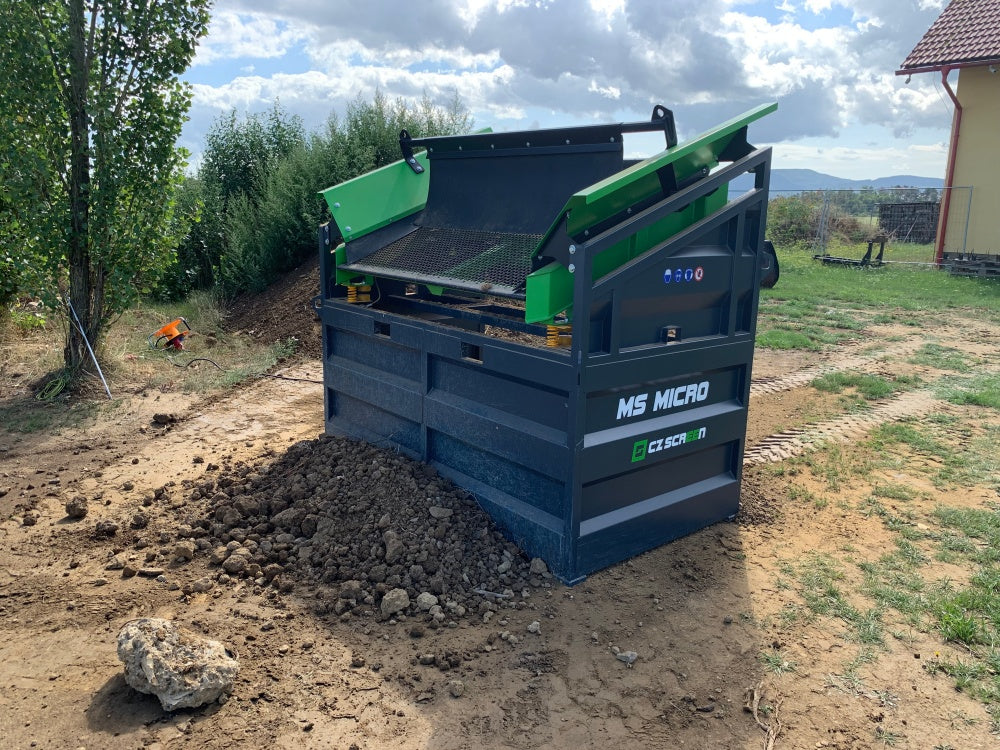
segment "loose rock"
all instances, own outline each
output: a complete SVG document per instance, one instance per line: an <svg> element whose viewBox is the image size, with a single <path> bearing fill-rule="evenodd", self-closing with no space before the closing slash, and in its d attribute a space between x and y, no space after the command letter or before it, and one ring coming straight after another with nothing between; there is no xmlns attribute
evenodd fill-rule
<svg viewBox="0 0 1000 750"><path fill-rule="evenodd" d="M119 526L116 522L108 520L98 521L95 527L95 535L99 537L111 537L117 534Z"/></svg>
<svg viewBox="0 0 1000 750"><path fill-rule="evenodd" d="M638 654L634 651L620 651L615 654L616 658L626 664L627 667L631 668L633 664L638 658Z"/></svg>
<svg viewBox="0 0 1000 750"><path fill-rule="evenodd" d="M77 495L65 503L65 511L68 518L75 519L81 519L87 516L89 506L87 498L81 495Z"/></svg>
<svg viewBox="0 0 1000 750"><path fill-rule="evenodd" d="M438 604L438 598L428 592L423 592L417 596L416 603L417 608L422 611L428 611L434 606Z"/></svg>
<svg viewBox="0 0 1000 750"><path fill-rule="evenodd" d="M548 569L546 563L540 558L535 557L530 562L529 571L532 575L541 576L548 573Z"/></svg>
<svg viewBox="0 0 1000 750"><path fill-rule="evenodd" d="M144 618L126 623L119 633L117 643L118 657L124 663L126 683L139 692L156 695L165 711L199 707L228 695L239 672L239 663L234 653L217 641L206 639L165 619L157 618Z"/></svg>
<svg viewBox="0 0 1000 750"><path fill-rule="evenodd" d="M409 597L405 589L397 588L389 591L384 595L380 607L381 613L387 617L404 610L410 605Z"/></svg>

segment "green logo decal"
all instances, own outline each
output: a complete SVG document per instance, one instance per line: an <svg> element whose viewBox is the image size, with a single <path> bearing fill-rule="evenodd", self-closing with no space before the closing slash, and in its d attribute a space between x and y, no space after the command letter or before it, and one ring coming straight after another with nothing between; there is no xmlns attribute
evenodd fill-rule
<svg viewBox="0 0 1000 750"><path fill-rule="evenodd" d="M641 440L635 442L633 446L632 457L631 462L638 462L646 458L647 440Z"/></svg>
<svg viewBox="0 0 1000 750"><path fill-rule="evenodd" d="M648 455L657 453L705 438L707 431L706 427L700 427L688 431L661 438L651 439L645 439L634 442L633 446L631 462L634 463L642 461L648 457Z"/></svg>

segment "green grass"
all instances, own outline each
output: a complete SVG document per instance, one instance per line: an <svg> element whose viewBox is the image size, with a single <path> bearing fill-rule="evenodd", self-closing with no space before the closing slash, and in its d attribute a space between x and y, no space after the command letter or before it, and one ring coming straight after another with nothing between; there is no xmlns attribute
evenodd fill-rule
<svg viewBox="0 0 1000 750"><path fill-rule="evenodd" d="M909 486L890 482L880 483L877 482L872 489L872 494L877 497L905 501L910 501L915 499L921 494Z"/></svg>
<svg viewBox="0 0 1000 750"><path fill-rule="evenodd" d="M900 420L902 421L882 425L873 430L867 442L872 448L883 451L895 444L905 444L918 453L940 455L949 451L948 446L930 435L912 420Z"/></svg>
<svg viewBox="0 0 1000 750"><path fill-rule="evenodd" d="M979 540L983 544L977 545L970 543L961 548L952 541L952 549L968 553L970 559L975 562L988 562L1000 558L1000 512L995 509L975 508L960 508L944 506L937 506L932 513L938 523L952 531L955 539Z"/></svg>
<svg viewBox="0 0 1000 750"><path fill-rule="evenodd" d="M10 323L17 328L23 331L29 331L46 328L47 318L44 312L33 310L24 310L17 309L10 311L9 316Z"/></svg>
<svg viewBox="0 0 1000 750"><path fill-rule="evenodd" d="M223 327L224 311L212 295L202 292L193 294L185 301L168 303L148 302L129 310L109 335L107 349L117 355L113 363L126 370L132 362L149 386L161 388L178 388L187 392L204 392L228 388L262 374L295 352L295 341L285 341L270 345L262 344L248 336L229 333ZM185 341L185 351L175 352L149 348L147 337L163 324L183 316L196 334ZM218 368L207 361L193 362L196 358L206 358L217 364Z"/></svg>
<svg viewBox="0 0 1000 750"><path fill-rule="evenodd" d="M875 271L823 265L812 258L812 247L780 247L781 281L771 290L762 290L756 344L769 349L815 351L862 337L873 325L902 324L918 327L935 325L942 310L961 310L964 317L1000 321L1000 282L995 280L957 277L927 267L893 266ZM956 350L929 344L914 356L914 362L951 370L961 366L964 358ZM903 244L892 251L900 258L909 250L930 259L932 255ZM850 253L848 248L831 248L832 254Z"/></svg>
<svg viewBox="0 0 1000 750"><path fill-rule="evenodd" d="M927 560L926 556L906 539L897 539L897 550L883 554L876 562L864 561L858 564L865 577L860 591L885 609L891 609L901 614L910 626L920 626L929 605L926 593L927 585L918 570Z"/></svg>
<svg viewBox="0 0 1000 750"><path fill-rule="evenodd" d="M760 653L760 660L768 670L776 674L782 674L795 671L797 665L795 661L789 659L783 651L775 650L768 650Z"/></svg>
<svg viewBox="0 0 1000 750"><path fill-rule="evenodd" d="M841 393L848 389L854 390L867 400L876 400L885 398L897 392L914 386L919 383L919 379L915 377L902 375L891 378L861 373L846 371L839 371L825 374L813 380L810 385L818 390L833 393Z"/></svg>
<svg viewBox="0 0 1000 750"><path fill-rule="evenodd" d="M756 338L756 345L761 347L782 350L800 349L811 350L818 350L822 348L820 344L808 335L795 331L770 329L758 334Z"/></svg>
<svg viewBox="0 0 1000 750"><path fill-rule="evenodd" d="M841 587L844 575L838 563L829 555L810 553L797 565L786 564L785 571L800 584L799 592L812 614L838 618L848 625L846 636L849 640L870 645L884 645L884 634L881 609L876 607L863 610L858 609L848 601Z"/></svg>
<svg viewBox="0 0 1000 750"><path fill-rule="evenodd" d="M1000 373L986 373L973 377L958 379L950 379L939 383L937 390L940 396L955 404L978 406L1000 410Z"/></svg>
<svg viewBox="0 0 1000 750"><path fill-rule="evenodd" d="M43 431L56 432L64 428L85 426L92 423L104 402L88 401L80 401L67 404L63 402L42 402L32 399L25 401L16 401L0 407L0 422L5 430L16 433L29 434Z"/></svg>
<svg viewBox="0 0 1000 750"><path fill-rule="evenodd" d="M938 369L959 372L966 372L974 365L979 363L979 359L952 347L943 346L937 343L932 342L925 344L912 356L907 359L909 363L929 366Z"/></svg>
<svg viewBox="0 0 1000 750"><path fill-rule="evenodd" d="M875 738L884 746L891 747L898 745L901 740L905 739L906 735L886 728L880 725L875 728L874 733Z"/></svg>
<svg viewBox="0 0 1000 750"><path fill-rule="evenodd" d="M908 266L892 266L873 273L849 267L825 266L812 258L812 249L778 247L781 275L779 283L772 290L761 290L764 302L797 303L814 303L818 300L831 307L851 307L868 311L874 315L894 310L937 312L942 310L979 309L996 322L1000 320L1000 282L995 280L952 276L939 270ZM861 255L856 248L831 247L827 250L834 255Z"/></svg>
<svg viewBox="0 0 1000 750"><path fill-rule="evenodd" d="M180 391L203 394L217 392L263 374L294 353L296 342L290 340L270 345L262 344L249 336L228 334L223 327L223 310L212 295L200 293L183 302L161 303L143 303L128 311L108 329L102 352L102 369L111 389L113 401L105 400L103 386L95 376L84 382L84 392L94 397L70 398L62 374L62 346L57 325L29 331L12 345L17 347L18 385L25 391L16 398L6 399L0 407L0 423L7 431L25 434L85 425L100 413L119 406L118 396L152 388L167 392ZM187 339L185 350L180 352L150 349L147 337L166 323L183 316L197 334ZM21 384L46 384L36 397Z"/></svg>

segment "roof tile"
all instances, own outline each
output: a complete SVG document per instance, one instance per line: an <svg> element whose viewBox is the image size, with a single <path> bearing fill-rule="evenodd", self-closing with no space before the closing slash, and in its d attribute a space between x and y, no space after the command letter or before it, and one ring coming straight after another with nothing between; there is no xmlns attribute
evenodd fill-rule
<svg viewBox="0 0 1000 750"><path fill-rule="evenodd" d="M992 61L1000 59L1000 0L952 0L946 8L902 63L901 70L930 67L949 64Z"/></svg>

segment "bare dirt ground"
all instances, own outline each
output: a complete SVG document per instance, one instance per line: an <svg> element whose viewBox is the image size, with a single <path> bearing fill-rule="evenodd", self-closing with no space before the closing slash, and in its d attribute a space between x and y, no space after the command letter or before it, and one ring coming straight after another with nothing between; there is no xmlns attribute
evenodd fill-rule
<svg viewBox="0 0 1000 750"><path fill-rule="evenodd" d="M905 360L924 341L923 328L880 326L872 339L823 354L757 352L741 516L596 574L572 588L526 573L527 560L514 560L513 599L474 601L449 609L439 624L426 613L383 619L336 587L305 574L314 558L260 526L254 550L272 549L279 573L256 577L226 576L210 558L216 543L251 538L222 516L239 495L294 508L311 499L302 487L334 483L344 502L356 502L362 488L381 483L388 508L445 505L467 520L475 513L450 486L389 454L368 453L356 475L342 468L362 453L353 443L326 444L330 474L306 481L294 468L304 460L300 441L317 439L323 428L322 364L307 357L278 373L288 379L263 379L206 403L186 394L150 392L123 396L78 427L27 433L0 429L0 746L7 748L553 748L743 748L996 747L985 707L925 667L942 653L962 653L932 631L908 628L845 678L860 648L831 619L782 617L803 601L781 572L807 554L850 550L858 559L875 559L892 545L881 519L855 511L877 481L914 484L922 493L906 503L912 517L926 523L935 506L987 507L999 498L990 483L943 489L927 480L928 456L906 455L868 479L845 482L835 494L801 459L825 440L849 447L880 422L943 412L968 425L997 424L996 411L946 404L927 391L866 418L845 412L837 397L807 385L823 368L938 373ZM231 698L222 705L165 714L157 701L125 686L114 640L124 622L142 616L168 617L236 648L242 671ZM934 330L994 372L1000 369L1000 328L952 319ZM88 499L90 514L76 522L65 517L64 503L78 494ZM189 562L173 559L178 537L195 541L199 550ZM7 368L0 400L26 398ZM119 524L115 536L96 537L95 524L106 519ZM613 646L639 654L631 668L615 658ZM935 573L960 579L969 572L941 562ZM193 592L192 581L211 579L211 591ZM775 669L761 654L779 654L787 662ZM120 564L146 573L125 577ZM803 490L828 502L803 501ZM482 544L500 544L483 530ZM303 534L305 511L294 522Z"/></svg>

